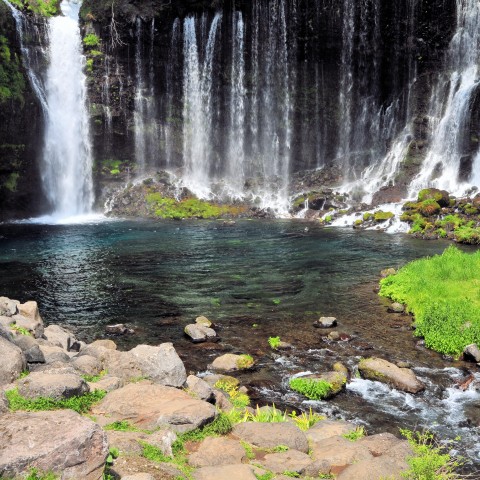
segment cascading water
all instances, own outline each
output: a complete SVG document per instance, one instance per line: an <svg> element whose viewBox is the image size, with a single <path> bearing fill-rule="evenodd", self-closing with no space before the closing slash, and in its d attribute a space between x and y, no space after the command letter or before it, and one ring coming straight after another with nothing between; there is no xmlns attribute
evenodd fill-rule
<svg viewBox="0 0 480 480"><path fill-rule="evenodd" d="M480 86L480 3L476 0L457 0L457 17L456 30L449 47L446 64L446 74L441 76L432 96L429 116L433 124L433 132L430 148L419 175L411 184L410 192L413 197L420 189L431 186L445 189L452 193L461 194L469 184L468 180L476 186L480 186L480 151L478 147L471 174L466 166L470 163L472 155L470 143L470 125L473 102Z"/></svg>
<svg viewBox="0 0 480 480"><path fill-rule="evenodd" d="M73 216L90 212L93 204L92 162L90 138L89 119L87 108L86 78L83 71L85 62L82 53L82 47L78 20L80 4L64 0L61 4L62 16L54 17L49 20L49 39L50 43L49 54L50 63L47 72L46 83L47 120L43 153L43 166L42 175L46 194L51 203L54 217Z"/></svg>

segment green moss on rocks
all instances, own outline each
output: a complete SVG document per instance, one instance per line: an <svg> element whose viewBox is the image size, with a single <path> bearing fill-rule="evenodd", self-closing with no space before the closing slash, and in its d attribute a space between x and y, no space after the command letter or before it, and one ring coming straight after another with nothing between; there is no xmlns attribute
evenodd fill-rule
<svg viewBox="0 0 480 480"><path fill-rule="evenodd" d="M25 79L23 74L21 71L21 62L17 55L12 53L9 45L8 40L5 36L0 35L0 105L9 101L19 101L22 105L24 102L24 93L26 85Z"/></svg>
<svg viewBox="0 0 480 480"><path fill-rule="evenodd" d="M21 10L25 10L41 16L48 17L54 16L60 14L60 0L11 0L11 3Z"/></svg>
<svg viewBox="0 0 480 480"><path fill-rule="evenodd" d="M394 214L391 212L385 212L381 210L378 211L377 211L373 214L374 220L374 221L378 223L387 221L394 217Z"/></svg>

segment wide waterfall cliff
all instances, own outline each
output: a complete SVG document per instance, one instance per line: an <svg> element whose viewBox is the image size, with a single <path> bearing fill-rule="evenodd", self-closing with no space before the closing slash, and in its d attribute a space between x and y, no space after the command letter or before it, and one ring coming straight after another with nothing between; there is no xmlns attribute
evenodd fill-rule
<svg viewBox="0 0 480 480"><path fill-rule="evenodd" d="M168 169L179 184L203 198L246 199L261 208L271 207L280 212L287 212L293 194L316 187L314 179L347 192L352 200L377 203L398 201L431 184L457 193L480 183L479 122L479 5L475 0L398 1L374 0L317 0L203 1L145 2L84 0L79 14L86 62L74 53L65 53L73 63L60 76L76 100L70 107L61 100L63 113L78 120L67 143L84 170L72 172L77 180L92 174L97 203L109 189ZM9 137L25 135L25 124L0 127L0 144L23 143L28 151L23 162L42 172L46 204L56 205L48 168L63 169L47 162L45 152L68 134L55 133L48 113L42 117L38 107L34 115L37 129L28 140L9 141ZM52 83L54 29L42 37L44 61L17 63L25 82L25 91L35 90L31 75L43 75L46 92ZM23 169L17 172L2 157L2 195L10 197L27 187ZM16 57L28 55L19 31L12 35L12 21L1 20ZM90 179L80 187L84 210L91 201ZM40 18L28 14L25 20L30 26L41 23ZM82 75L86 75L87 100L82 98ZM14 192L7 190L13 175L18 175ZM6 107L11 100L2 103L2 118L7 118ZM55 154L66 158L69 152ZM40 144L44 149L31 150Z"/></svg>

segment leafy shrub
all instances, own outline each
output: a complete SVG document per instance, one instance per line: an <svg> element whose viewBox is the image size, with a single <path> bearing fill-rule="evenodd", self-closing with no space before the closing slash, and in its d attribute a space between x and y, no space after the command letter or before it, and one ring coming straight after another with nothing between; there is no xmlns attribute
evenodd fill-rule
<svg viewBox="0 0 480 480"><path fill-rule="evenodd" d="M252 356L247 354L243 354L239 356L241 357L237 360L237 367L240 369L247 369L253 366L254 364L254 360Z"/></svg>
<svg viewBox="0 0 480 480"><path fill-rule="evenodd" d="M245 393L239 391L238 386L232 382L227 381L223 380L220 380L215 383L215 387L226 392L230 397L230 399L235 408L239 408L241 409L246 407L250 404L250 400L249 396Z"/></svg>
<svg viewBox="0 0 480 480"><path fill-rule="evenodd" d="M269 337L268 342L271 348L275 350L276 349L280 346L281 342L280 337L278 336L276 337Z"/></svg>
<svg viewBox="0 0 480 480"><path fill-rule="evenodd" d="M361 426L356 428L356 429L352 431L342 435L345 438L353 442L358 440L364 437L366 434L365 430L363 426Z"/></svg>
<svg viewBox="0 0 480 480"><path fill-rule="evenodd" d="M108 424L104 427L103 426L104 430L123 431L138 431L140 430L136 427L132 425L128 422L128 421L125 420L121 421L116 421L112 423Z"/></svg>
<svg viewBox="0 0 480 480"><path fill-rule="evenodd" d="M303 395L312 400L317 400L326 398L331 393L332 387L330 383L324 380L319 379L303 378L292 378L289 383L290 388L295 391Z"/></svg>
<svg viewBox="0 0 480 480"><path fill-rule="evenodd" d="M299 415L294 411L291 412L290 416L295 423L302 431L306 431L320 421L325 419L324 416L313 412L310 407L308 414L303 412Z"/></svg>
<svg viewBox="0 0 480 480"><path fill-rule="evenodd" d="M100 43L100 40L98 36L92 33L88 33L83 39L83 43L86 47L91 48L98 47Z"/></svg>

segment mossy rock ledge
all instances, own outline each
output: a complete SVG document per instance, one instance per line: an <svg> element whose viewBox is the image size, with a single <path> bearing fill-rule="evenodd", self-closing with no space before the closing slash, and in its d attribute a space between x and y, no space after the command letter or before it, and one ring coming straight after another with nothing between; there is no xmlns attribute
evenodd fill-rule
<svg viewBox="0 0 480 480"><path fill-rule="evenodd" d="M424 390L425 386L416 376L412 370L407 368L400 368L393 364L383 359L373 357L373 358L364 359L360 361L358 368L363 378L388 384L392 387L406 392L414 394Z"/></svg>

